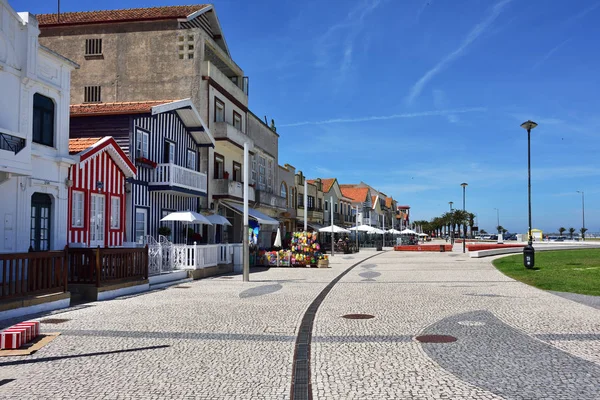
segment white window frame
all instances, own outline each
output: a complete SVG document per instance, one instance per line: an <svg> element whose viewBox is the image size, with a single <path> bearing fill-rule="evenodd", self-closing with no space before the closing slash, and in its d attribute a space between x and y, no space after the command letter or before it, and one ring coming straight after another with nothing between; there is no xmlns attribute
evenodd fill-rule
<svg viewBox="0 0 600 400"><path fill-rule="evenodd" d="M225 103L219 99L215 97L215 122L224 122L226 121L225 114Z"/></svg>
<svg viewBox="0 0 600 400"><path fill-rule="evenodd" d="M121 198L116 196L111 196L110 220L110 229L120 229L121 211Z"/></svg>
<svg viewBox="0 0 600 400"><path fill-rule="evenodd" d="M136 207L135 210L134 225L133 230L134 228L134 233L135 241L138 243L142 243L142 241L138 235L138 213L143 214L144 218L143 220L144 230L142 237L143 236L147 235L148 231L148 209L139 207Z"/></svg>
<svg viewBox="0 0 600 400"><path fill-rule="evenodd" d="M83 191L79 191L73 190L72 193L72 212L71 227L76 228L84 228L84 200L85 194Z"/></svg>
<svg viewBox="0 0 600 400"><path fill-rule="evenodd" d="M192 170L196 170L197 161L196 156L196 152L192 150L188 149L187 152L187 168Z"/></svg>
<svg viewBox="0 0 600 400"><path fill-rule="evenodd" d="M175 154L176 148L175 143L168 140L166 140L165 143L165 145L169 147L169 158L168 163L175 164L176 162L175 158Z"/></svg>
<svg viewBox="0 0 600 400"><path fill-rule="evenodd" d="M239 130L240 131L242 131L242 118L240 114L235 111L233 111L233 126Z"/></svg>
<svg viewBox="0 0 600 400"><path fill-rule="evenodd" d="M266 185L266 158L261 156L259 156L258 166L259 166L258 176L259 178L259 189L264 190Z"/></svg>
<svg viewBox="0 0 600 400"><path fill-rule="evenodd" d="M149 151L148 147L149 141L149 135L146 131L138 130L136 132L136 158L139 157L149 158Z"/></svg>
<svg viewBox="0 0 600 400"><path fill-rule="evenodd" d="M252 156L252 160L251 179L252 183L256 183L257 181L257 156L255 155Z"/></svg>

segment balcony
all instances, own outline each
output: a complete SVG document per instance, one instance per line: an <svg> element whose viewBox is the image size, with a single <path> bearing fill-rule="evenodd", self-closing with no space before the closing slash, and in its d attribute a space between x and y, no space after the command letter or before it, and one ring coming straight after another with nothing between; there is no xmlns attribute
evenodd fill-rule
<svg viewBox="0 0 600 400"><path fill-rule="evenodd" d="M239 200L243 200L243 183L227 179L214 179L214 183L212 189L213 196L222 198L231 197ZM248 196L250 201L255 202L255 193L254 188L249 186L249 192Z"/></svg>
<svg viewBox="0 0 600 400"><path fill-rule="evenodd" d="M221 87L238 101L247 107L248 103L247 85L244 85L246 90L242 89L210 61L202 61L202 76L209 78Z"/></svg>
<svg viewBox="0 0 600 400"><path fill-rule="evenodd" d="M287 202L285 198L276 195L259 189L256 193L257 202L262 206L277 208L283 210L287 210Z"/></svg>
<svg viewBox="0 0 600 400"><path fill-rule="evenodd" d="M192 197L199 196L206 196L207 192L207 178L206 174L179 166L170 163L158 164L153 172L150 176L148 183L149 191L171 192L174 194Z"/></svg>
<svg viewBox="0 0 600 400"><path fill-rule="evenodd" d="M309 207L308 210L307 214L307 218L311 220L323 220L324 215L323 212L323 208ZM300 205L298 205L297 212L297 217L302 218L303 218L304 214L304 206Z"/></svg>
<svg viewBox="0 0 600 400"><path fill-rule="evenodd" d="M5 180L2 178L9 178L11 174L20 175L31 175L31 146L28 146L25 138L21 135L19 133L0 128L0 181Z"/></svg>
<svg viewBox="0 0 600 400"><path fill-rule="evenodd" d="M233 126L225 122L215 122L213 127L211 128L211 132L213 136L216 141L222 141L234 151L238 151L243 148L245 142L248 142L253 147L253 141L245 134Z"/></svg>

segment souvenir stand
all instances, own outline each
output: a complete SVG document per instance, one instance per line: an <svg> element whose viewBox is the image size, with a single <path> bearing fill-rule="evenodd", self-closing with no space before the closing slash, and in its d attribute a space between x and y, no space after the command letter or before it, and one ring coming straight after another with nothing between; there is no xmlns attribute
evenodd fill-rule
<svg viewBox="0 0 600 400"><path fill-rule="evenodd" d="M322 253L318 241L318 236L317 232L295 232L292 237L291 244L291 259L290 261L293 266L317 266L319 260L327 260L328 256Z"/></svg>

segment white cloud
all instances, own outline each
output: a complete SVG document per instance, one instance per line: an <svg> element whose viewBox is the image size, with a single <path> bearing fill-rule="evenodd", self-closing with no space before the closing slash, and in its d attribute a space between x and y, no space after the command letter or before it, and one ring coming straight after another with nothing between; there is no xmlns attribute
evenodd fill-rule
<svg viewBox="0 0 600 400"><path fill-rule="evenodd" d="M451 63L463 55L463 54L471 44L489 28L500 14L506 5L510 3L513 0L502 0L493 7L491 13L473 28L462 42L460 46L423 75L412 87L406 101L410 104L419 96L426 84Z"/></svg>
<svg viewBox="0 0 600 400"><path fill-rule="evenodd" d="M406 118L416 118L436 116L445 116L459 114L478 112L484 112L488 109L484 107L473 107L471 108L467 108L444 110L435 110L420 112L407 113L387 115L385 116L372 116L352 118L339 118L317 121L305 121L286 124L282 124L281 127L291 127L309 125L321 125L334 124L347 123L368 122L382 120L386 120Z"/></svg>

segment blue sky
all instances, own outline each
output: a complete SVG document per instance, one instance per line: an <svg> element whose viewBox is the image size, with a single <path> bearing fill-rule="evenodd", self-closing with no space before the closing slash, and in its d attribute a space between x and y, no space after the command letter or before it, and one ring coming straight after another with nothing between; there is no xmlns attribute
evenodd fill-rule
<svg viewBox="0 0 600 400"><path fill-rule="evenodd" d="M480 227L490 231L496 226L496 208L500 209L500 224L514 233L527 230L527 134L519 125L529 118L540 124L531 134L533 227L556 232L559 226L581 228L581 190L585 191L586 227L592 232L600 232L599 185L600 111L600 54L597 50L600 36L600 0L353 0L253 1L215 0L215 6L233 57L250 78L250 107L257 115L275 119L280 135L279 164L290 163L310 177L337 177L341 183L367 182L411 207L412 219L429 219L449 210L449 200L462 207L462 182L467 182L467 209L477 214ZM102 9L186 4L170 0L103 0ZM51 1L12 1L11 5L18 11L40 13L56 11ZM88 0L62 0L62 11L90 11L99 6Z"/></svg>

